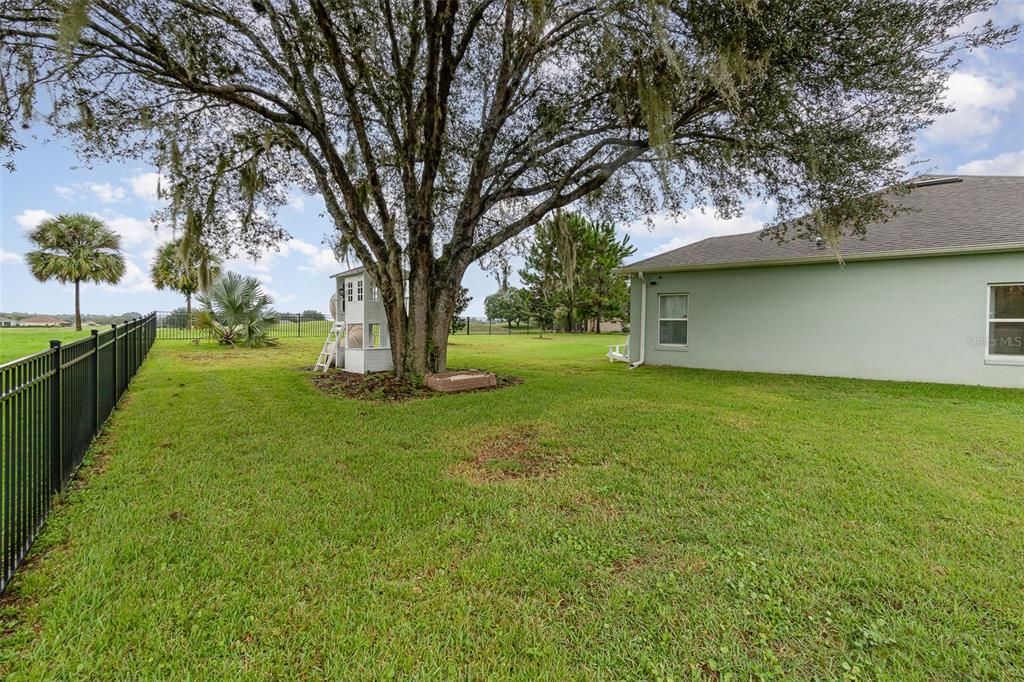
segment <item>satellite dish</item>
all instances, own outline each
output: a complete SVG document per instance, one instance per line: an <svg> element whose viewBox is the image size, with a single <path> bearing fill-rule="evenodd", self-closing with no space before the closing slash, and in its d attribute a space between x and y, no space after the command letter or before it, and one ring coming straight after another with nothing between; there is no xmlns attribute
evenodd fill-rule
<svg viewBox="0 0 1024 682"><path fill-rule="evenodd" d="M329 306L330 312L332 319L337 320L339 319L338 315L337 306L337 293L331 295Z"/></svg>

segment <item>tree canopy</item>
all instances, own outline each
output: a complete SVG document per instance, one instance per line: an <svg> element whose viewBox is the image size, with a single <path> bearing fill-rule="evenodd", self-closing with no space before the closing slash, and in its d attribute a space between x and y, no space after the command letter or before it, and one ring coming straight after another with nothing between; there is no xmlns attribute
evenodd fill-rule
<svg viewBox="0 0 1024 682"><path fill-rule="evenodd" d="M43 221L26 236L36 248L26 253L25 259L33 276L40 281L55 279L62 283L73 283L75 288L75 318L76 330L81 330L80 282L88 282L116 284L123 277L126 265L121 251L120 236L97 218L84 214L61 214Z"/></svg>
<svg viewBox="0 0 1024 682"><path fill-rule="evenodd" d="M183 237L165 242L157 250L150 267L151 279L158 290L168 288L186 296L186 316L190 321L192 316L192 298L194 294L205 291L220 274L222 261L201 242L197 241L188 242Z"/></svg>
<svg viewBox="0 0 1024 682"><path fill-rule="evenodd" d="M559 212L537 227L526 252L525 266L518 274L528 290L526 307L544 324L550 325L560 318L566 331L586 330L588 320L592 321L594 332L600 332L601 321L611 318L624 319L628 317L628 290L625 277L615 272L635 251L627 236L619 239L611 222L590 221L580 214ZM495 301L498 306L506 301L502 298Z"/></svg>
<svg viewBox="0 0 1024 682"><path fill-rule="evenodd" d="M283 238L273 215L293 185L322 195L339 250L351 250L375 277L388 313L397 369L406 375L444 368L448 329L464 271L474 262L568 204L612 219L706 203L730 216L748 195L774 201L779 208L777 236L856 233L888 210L878 188L901 181L916 133L945 110L943 85L963 50L1007 42L1016 30L970 20L996 0L792 0L784 3L743 0L257 0L0 0L0 146L17 149L16 125L42 116L59 134L72 136L85 158L127 156L151 160L166 178L160 192L171 201L166 217L210 244L261 249ZM792 221L810 210L811 220Z"/></svg>

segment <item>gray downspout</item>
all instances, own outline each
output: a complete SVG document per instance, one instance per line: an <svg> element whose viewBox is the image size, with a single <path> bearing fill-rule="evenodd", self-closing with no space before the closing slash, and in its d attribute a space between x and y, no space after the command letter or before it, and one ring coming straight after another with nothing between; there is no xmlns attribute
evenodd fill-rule
<svg viewBox="0 0 1024 682"><path fill-rule="evenodd" d="M646 340L646 295L647 287L643 272L637 272L641 285L640 327L639 344L639 356L637 361L628 365L629 369L634 369L644 363Z"/></svg>

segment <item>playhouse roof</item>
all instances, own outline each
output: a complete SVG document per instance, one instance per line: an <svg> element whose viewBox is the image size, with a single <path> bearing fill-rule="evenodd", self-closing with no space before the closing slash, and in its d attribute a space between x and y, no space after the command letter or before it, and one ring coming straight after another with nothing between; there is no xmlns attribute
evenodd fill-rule
<svg viewBox="0 0 1024 682"><path fill-rule="evenodd" d="M355 275L365 271L365 268L362 266L357 266L357 267L334 274L329 277L334 278Z"/></svg>

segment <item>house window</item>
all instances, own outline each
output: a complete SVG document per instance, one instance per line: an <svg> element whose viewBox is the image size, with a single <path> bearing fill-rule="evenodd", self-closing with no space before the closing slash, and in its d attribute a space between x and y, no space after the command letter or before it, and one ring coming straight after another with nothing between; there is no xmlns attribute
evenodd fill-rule
<svg viewBox="0 0 1024 682"><path fill-rule="evenodd" d="M988 355L994 357L1008 357L1024 360L1024 283L994 284L989 287L988 340L987 348Z"/></svg>
<svg viewBox="0 0 1024 682"><path fill-rule="evenodd" d="M680 346L687 346L688 307L688 294L661 294L659 298L659 345Z"/></svg>
<svg viewBox="0 0 1024 682"><path fill-rule="evenodd" d="M356 296L356 301L363 301L363 282L361 279L357 281Z"/></svg>
<svg viewBox="0 0 1024 682"><path fill-rule="evenodd" d="M380 292L379 287L373 286L371 289L371 301L375 302L380 300Z"/></svg>
<svg viewBox="0 0 1024 682"><path fill-rule="evenodd" d="M367 325L368 327L368 331L366 347L369 348L380 348L382 344L381 331L381 324L377 323L371 323Z"/></svg>
<svg viewBox="0 0 1024 682"><path fill-rule="evenodd" d="M363 325L358 323L352 323L347 325L346 338L346 348L359 349L363 348Z"/></svg>
<svg viewBox="0 0 1024 682"><path fill-rule="evenodd" d="M346 299L349 303L353 301L353 282L349 280L346 284Z"/></svg>

